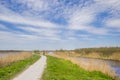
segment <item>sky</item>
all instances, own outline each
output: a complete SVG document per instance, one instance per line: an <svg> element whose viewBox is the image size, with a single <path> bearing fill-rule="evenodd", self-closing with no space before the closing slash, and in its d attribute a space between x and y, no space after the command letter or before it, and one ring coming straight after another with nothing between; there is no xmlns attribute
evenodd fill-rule
<svg viewBox="0 0 120 80"><path fill-rule="evenodd" d="M0 49L3 50L37 50L35 49L44 50L67 49L85 48L92 47L105 47L120 46L120 1L118 0L0 0Z"/></svg>

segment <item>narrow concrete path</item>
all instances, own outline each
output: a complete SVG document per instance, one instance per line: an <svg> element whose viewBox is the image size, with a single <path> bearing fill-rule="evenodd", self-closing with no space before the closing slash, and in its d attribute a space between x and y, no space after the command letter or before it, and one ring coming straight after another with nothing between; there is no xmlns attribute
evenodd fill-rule
<svg viewBox="0 0 120 80"><path fill-rule="evenodd" d="M41 56L41 58L27 69L22 73L13 79L14 80L40 80L40 79L42 76L42 74L44 70L46 63L46 56Z"/></svg>

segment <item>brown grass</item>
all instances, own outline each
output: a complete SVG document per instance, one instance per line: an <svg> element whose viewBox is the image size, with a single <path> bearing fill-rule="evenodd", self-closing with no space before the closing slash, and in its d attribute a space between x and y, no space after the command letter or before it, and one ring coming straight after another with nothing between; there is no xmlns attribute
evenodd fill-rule
<svg viewBox="0 0 120 80"><path fill-rule="evenodd" d="M99 53L92 52L92 53L81 55L84 57L97 58L101 58L101 54Z"/></svg>
<svg viewBox="0 0 120 80"><path fill-rule="evenodd" d="M89 71L101 71L101 72L110 76L114 78L115 76L116 78L115 70L114 72L111 68L106 62L102 61L98 62L95 60L90 60L87 62L86 62L82 60L78 60L75 55L74 57L72 56L73 57L69 56L68 57L68 52L67 54L63 52L63 53L58 52L54 54L51 56L59 57L57 58L62 58L68 60L69 60L78 65L82 68ZM93 53L93 55L97 55L95 54ZM99 58L99 55L98 56Z"/></svg>
<svg viewBox="0 0 120 80"><path fill-rule="evenodd" d="M0 57L0 67L2 67L8 65L12 63L20 60L24 60L24 59L32 57L32 53L28 52L23 52L19 54L14 54L16 55L12 54L11 54L5 57Z"/></svg>
<svg viewBox="0 0 120 80"><path fill-rule="evenodd" d="M94 60L90 60L86 62L81 60L78 61L76 58L75 58L68 59L74 63L79 65L80 67L86 69L84 70L93 71L101 71L101 72L110 76L114 78L115 76L116 78L116 74L114 70L112 70L110 66L104 61L100 61L98 62Z"/></svg>
<svg viewBox="0 0 120 80"><path fill-rule="evenodd" d="M103 54L105 53L96 52L84 53L77 53L74 51L66 51L62 52L58 51L57 53L57 51L53 54L57 54L63 57L64 55L64 57L67 56L80 57L85 57L94 58L105 59L118 60L120 61L120 52L115 52L110 54L108 53Z"/></svg>
<svg viewBox="0 0 120 80"><path fill-rule="evenodd" d="M116 60L120 60L120 53L112 53L111 55L107 56L102 56L102 53L91 53L87 54L81 55L81 57L85 57L94 58L107 59ZM76 55L77 55L77 54L76 53Z"/></svg>
<svg viewBox="0 0 120 80"><path fill-rule="evenodd" d="M120 60L120 53L113 53L110 57L110 59L116 60Z"/></svg>

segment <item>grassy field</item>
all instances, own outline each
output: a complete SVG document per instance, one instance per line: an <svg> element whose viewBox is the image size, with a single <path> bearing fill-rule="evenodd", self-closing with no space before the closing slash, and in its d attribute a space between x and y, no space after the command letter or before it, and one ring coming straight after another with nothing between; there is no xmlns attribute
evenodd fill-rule
<svg viewBox="0 0 120 80"><path fill-rule="evenodd" d="M38 55L33 55L33 56L29 58L25 58L21 60L13 62L10 64L3 67L0 67L0 80L9 80L15 76L15 75L19 73L26 68L32 64L40 58L40 56Z"/></svg>
<svg viewBox="0 0 120 80"><path fill-rule="evenodd" d="M59 50L54 52L54 54L51 54L54 56L59 58L63 58L64 59L69 60L74 63L81 67L82 68L88 71L99 71L110 76L114 78L116 77L116 73L115 72L111 67L109 64L104 61L99 61L99 62L94 59L92 59L87 62L83 61L85 60L78 59L79 57L82 58L82 57L91 58L107 59L116 60L120 60L120 47L107 47L109 48L105 47L101 47L103 48L86 48L71 50Z"/></svg>
<svg viewBox="0 0 120 80"><path fill-rule="evenodd" d="M33 56L32 52L22 52L18 54L8 54L7 56L1 57L0 58L0 67L3 67L10 64L14 62L16 62L20 60L23 60L29 58Z"/></svg>
<svg viewBox="0 0 120 80"><path fill-rule="evenodd" d="M53 57L51 56L47 56L47 66L43 75L42 80L115 80L110 77L98 71L94 71L90 72L85 70L81 68L75 64L74 64L71 62L67 60L62 59Z"/></svg>
<svg viewBox="0 0 120 80"><path fill-rule="evenodd" d="M120 47L102 47L100 48L84 48L72 50L58 50L54 53L57 54L67 56L71 56L76 57L74 56L79 57L85 57L94 58L107 59L116 60L120 60Z"/></svg>
<svg viewBox="0 0 120 80"><path fill-rule="evenodd" d="M52 56L59 58L60 58L71 61L72 63L76 64L80 67L88 71L99 71L114 78L116 77L116 73L115 72L111 67L112 66L108 65L109 64L104 61L98 61L95 59L91 59L86 61L81 59L76 58L78 57L73 57L72 55L72 57L65 55L62 54L64 53L59 54L61 53L57 54L53 54ZM100 65L99 66L99 64L100 64Z"/></svg>
<svg viewBox="0 0 120 80"><path fill-rule="evenodd" d="M86 48L80 49L76 49L73 51L77 54L80 54L78 55L84 57L97 58L107 59L116 60L120 60L120 47L104 47L100 48Z"/></svg>

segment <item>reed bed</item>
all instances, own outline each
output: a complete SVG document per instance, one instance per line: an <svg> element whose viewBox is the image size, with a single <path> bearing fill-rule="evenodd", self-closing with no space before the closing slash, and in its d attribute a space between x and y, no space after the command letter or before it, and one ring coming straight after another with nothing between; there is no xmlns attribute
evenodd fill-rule
<svg viewBox="0 0 120 80"><path fill-rule="evenodd" d="M118 53L113 53L110 57L110 59L117 60L119 60L120 62L120 52Z"/></svg>
<svg viewBox="0 0 120 80"><path fill-rule="evenodd" d="M68 60L69 60L74 63L78 65L82 68L89 71L99 71L103 73L112 77L113 78L117 77L116 76L116 74L114 70L112 70L112 69L106 62L102 61L100 61L98 62L94 60L90 60L86 62L83 60L79 60L75 57L71 56L73 57L66 55L64 54L66 53L62 53L58 52L54 54L51 56L59 57L57 58L62 58Z"/></svg>
<svg viewBox="0 0 120 80"><path fill-rule="evenodd" d="M24 60L24 59L32 57L33 54L29 52L22 52L18 54L9 54L9 55L4 57L0 57L0 67L3 67L12 63L20 60Z"/></svg>
<svg viewBox="0 0 120 80"><path fill-rule="evenodd" d="M89 71L99 71L112 77L113 78L117 77L116 76L116 74L114 70L112 70L112 68L104 61L99 61L99 62L94 60L90 60L86 62L87 61L79 60L75 59L77 58L70 58L69 60L76 64L77 64L82 68Z"/></svg>
<svg viewBox="0 0 120 80"><path fill-rule="evenodd" d="M120 60L120 47L102 47L100 48L88 48L76 49L73 51L77 54L80 54L81 57L86 57L95 58L108 59L116 60Z"/></svg>

